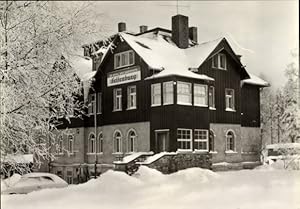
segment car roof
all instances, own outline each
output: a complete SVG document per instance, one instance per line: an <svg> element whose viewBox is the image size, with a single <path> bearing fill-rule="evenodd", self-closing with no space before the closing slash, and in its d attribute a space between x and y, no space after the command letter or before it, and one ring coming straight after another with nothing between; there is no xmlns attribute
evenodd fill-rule
<svg viewBox="0 0 300 209"><path fill-rule="evenodd" d="M23 177L38 177L45 176L50 177L57 176L55 175L50 173L38 172L31 172L33 173L24 174Z"/></svg>
<svg viewBox="0 0 300 209"><path fill-rule="evenodd" d="M33 173L29 173L22 176L22 178L27 178L42 177L48 177L54 180L55 182L60 183L66 183L63 179L54 174L50 173L40 172L31 172Z"/></svg>

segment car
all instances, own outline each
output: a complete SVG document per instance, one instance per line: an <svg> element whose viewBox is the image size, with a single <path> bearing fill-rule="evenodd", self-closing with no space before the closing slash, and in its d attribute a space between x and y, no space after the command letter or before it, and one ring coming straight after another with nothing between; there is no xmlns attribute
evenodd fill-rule
<svg viewBox="0 0 300 209"><path fill-rule="evenodd" d="M15 179L11 184L6 184L5 188L1 188L1 194L26 194L35 191L47 188L63 188L68 186L68 183L56 175L54 174L49 173L33 172L34 173L29 173ZM5 182L9 182L9 179L7 179L2 182L2 184L5 184Z"/></svg>
<svg viewBox="0 0 300 209"><path fill-rule="evenodd" d="M292 167L298 169L300 168L300 143L278 143L276 144L272 144L266 145L266 147L262 150L261 159L262 163L265 164L272 164L276 162L282 162L284 167L285 168Z"/></svg>

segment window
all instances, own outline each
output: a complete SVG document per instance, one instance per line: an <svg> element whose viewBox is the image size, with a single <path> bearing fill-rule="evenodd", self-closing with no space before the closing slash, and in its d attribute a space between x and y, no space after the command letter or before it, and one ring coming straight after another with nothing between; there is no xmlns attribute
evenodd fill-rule
<svg viewBox="0 0 300 209"><path fill-rule="evenodd" d="M233 132L234 131L228 131L226 135L226 151L235 151L235 141L234 143L235 136Z"/></svg>
<svg viewBox="0 0 300 209"><path fill-rule="evenodd" d="M89 150L88 148L89 153L95 153L95 147L96 149L95 144L95 137L94 133L91 133L89 136Z"/></svg>
<svg viewBox="0 0 300 209"><path fill-rule="evenodd" d="M215 90L214 86L210 86L209 89L209 107L211 108L215 108Z"/></svg>
<svg viewBox="0 0 300 209"><path fill-rule="evenodd" d="M213 131L211 129L209 132L209 151L214 151L214 141L215 135Z"/></svg>
<svg viewBox="0 0 300 209"><path fill-rule="evenodd" d="M118 131L117 130L114 134L114 153L121 153L121 133Z"/></svg>
<svg viewBox="0 0 300 209"><path fill-rule="evenodd" d="M68 138L68 151L71 153L75 152L74 151L74 136L73 135L69 135Z"/></svg>
<svg viewBox="0 0 300 209"><path fill-rule="evenodd" d="M214 55L216 56L213 56L212 61L212 67L214 68L218 68L218 55Z"/></svg>
<svg viewBox="0 0 300 209"><path fill-rule="evenodd" d="M92 69L93 71L97 71L101 63L103 54L102 53L98 53L92 60L93 61L92 65Z"/></svg>
<svg viewBox="0 0 300 209"><path fill-rule="evenodd" d="M226 55L224 54L220 53L212 57L212 67L215 68L222 69L226 70L227 68L227 64Z"/></svg>
<svg viewBox="0 0 300 209"><path fill-rule="evenodd" d="M135 131L134 130L130 130L132 131L129 131L128 136L128 152L134 152L135 150L135 144L136 138L137 136Z"/></svg>
<svg viewBox="0 0 300 209"><path fill-rule="evenodd" d="M122 89L120 88L115 89L113 91L114 105L114 109L112 110L117 111L123 110L122 109Z"/></svg>
<svg viewBox="0 0 300 209"><path fill-rule="evenodd" d="M194 105L197 106L207 106L207 85L194 84Z"/></svg>
<svg viewBox="0 0 300 209"><path fill-rule="evenodd" d="M95 98L96 94L90 94L88 100L88 114L93 114L95 110Z"/></svg>
<svg viewBox="0 0 300 209"><path fill-rule="evenodd" d="M127 89L127 93L128 97L127 106L128 109L135 109L136 107L136 86L129 86Z"/></svg>
<svg viewBox="0 0 300 209"><path fill-rule="evenodd" d="M229 111L235 110L234 99L234 90L232 89L225 89L225 96L226 110Z"/></svg>
<svg viewBox="0 0 300 209"><path fill-rule="evenodd" d="M178 145L177 150L192 150L192 130L188 129L177 129L177 141Z"/></svg>
<svg viewBox="0 0 300 209"><path fill-rule="evenodd" d="M98 114L102 113L102 94L103 93L99 92L97 94L97 113L100 113Z"/></svg>
<svg viewBox="0 0 300 209"><path fill-rule="evenodd" d="M103 133L101 132L98 136L96 144L96 152L99 153L103 153Z"/></svg>
<svg viewBox="0 0 300 209"><path fill-rule="evenodd" d="M190 105L192 104L192 100L191 95L192 97L191 88L191 83L179 82L178 81L177 90L177 104L186 104Z"/></svg>
<svg viewBox="0 0 300 209"><path fill-rule="evenodd" d="M115 54L114 59L114 67L115 69L123 67L129 66L134 64L134 52L130 50L130 51L123 52L121 53Z"/></svg>
<svg viewBox="0 0 300 209"><path fill-rule="evenodd" d="M219 54L219 68L222 69L226 69L226 58L225 54Z"/></svg>
<svg viewBox="0 0 300 209"><path fill-rule="evenodd" d="M151 102L152 106L156 106L161 105L161 84L159 83L155 84L152 84L151 87Z"/></svg>
<svg viewBox="0 0 300 209"><path fill-rule="evenodd" d="M67 173L66 178L68 179L66 179L68 184L73 184L73 171L68 170Z"/></svg>
<svg viewBox="0 0 300 209"><path fill-rule="evenodd" d="M169 81L171 82L164 82L163 85L163 103L164 105L169 104L173 104L173 81Z"/></svg>
<svg viewBox="0 0 300 209"><path fill-rule="evenodd" d="M59 136L58 145L58 154L62 154L63 152L63 137L61 136Z"/></svg>
<svg viewBox="0 0 300 209"><path fill-rule="evenodd" d="M195 150L204 151L208 151L208 130L201 130L195 129L194 132L195 146Z"/></svg>

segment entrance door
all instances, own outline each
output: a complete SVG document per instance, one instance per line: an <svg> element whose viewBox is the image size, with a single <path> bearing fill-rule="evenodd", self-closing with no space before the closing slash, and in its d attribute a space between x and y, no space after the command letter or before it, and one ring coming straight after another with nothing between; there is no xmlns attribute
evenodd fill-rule
<svg viewBox="0 0 300 209"><path fill-rule="evenodd" d="M168 151L167 146L168 146L169 138L169 131L156 131L156 151L157 153L161 152Z"/></svg>

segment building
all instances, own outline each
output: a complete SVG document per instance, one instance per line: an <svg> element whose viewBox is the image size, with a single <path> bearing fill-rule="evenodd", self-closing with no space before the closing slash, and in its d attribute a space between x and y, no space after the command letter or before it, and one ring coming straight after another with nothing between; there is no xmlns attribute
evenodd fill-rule
<svg viewBox="0 0 300 209"><path fill-rule="evenodd" d="M96 165L98 174L113 166L113 162L122 160L124 156L139 152L211 153L213 163L229 162L227 163L258 162L261 144L260 129L260 88L267 87L268 83L253 75L249 74L241 62L240 56L235 53L225 38L202 43L197 43L197 27L188 27L188 17L181 15L177 15L172 18L172 30L157 28L148 30L146 26L141 26L141 31L137 34L126 32L126 23L119 23L119 32L111 37L109 42L101 41L84 47L84 54L93 58L93 75L94 81L86 97L88 101L88 115L82 119L73 118L70 123L64 123L58 128L63 129L67 128L70 134L66 135L58 134L58 139L60 146L57 159L51 163L50 171L61 175L70 182L80 176L93 175ZM69 153L62 152L63 145L68 149ZM92 46L97 48L92 54ZM88 168L86 172L82 167Z"/></svg>

